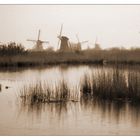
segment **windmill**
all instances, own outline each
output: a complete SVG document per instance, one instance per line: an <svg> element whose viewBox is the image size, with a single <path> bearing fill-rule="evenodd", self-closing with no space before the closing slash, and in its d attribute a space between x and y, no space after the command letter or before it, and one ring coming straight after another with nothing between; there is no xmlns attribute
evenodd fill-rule
<svg viewBox="0 0 140 140"><path fill-rule="evenodd" d="M58 45L57 47L58 49L60 45L60 49L58 50L63 51L68 51L69 49L69 38L65 36L62 36L63 25L62 23L60 30L60 34L57 36L59 40L58 41Z"/></svg>
<svg viewBox="0 0 140 140"><path fill-rule="evenodd" d="M97 41L98 41L96 36L95 43L95 48L93 49L98 50L102 49L101 48L100 45Z"/></svg>
<svg viewBox="0 0 140 140"><path fill-rule="evenodd" d="M35 46L33 50L36 51L42 51L43 49L43 43L50 43L48 41L44 41L40 40L40 31L39 29L38 36L37 40L28 39L27 41L31 41L31 42L35 43Z"/></svg>
<svg viewBox="0 0 140 140"><path fill-rule="evenodd" d="M78 41L77 45L77 49L80 50L81 50L81 45L88 42L89 41L84 41L80 42L78 35L77 33L76 35L77 41Z"/></svg>

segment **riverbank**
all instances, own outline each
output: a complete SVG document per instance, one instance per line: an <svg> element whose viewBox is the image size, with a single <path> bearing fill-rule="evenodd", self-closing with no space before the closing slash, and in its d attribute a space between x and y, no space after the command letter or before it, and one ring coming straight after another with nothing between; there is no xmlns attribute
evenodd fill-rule
<svg viewBox="0 0 140 140"><path fill-rule="evenodd" d="M117 50L119 51L100 50L96 51L86 50L85 51L75 52L49 52L45 51L41 52L27 52L22 54L10 55L1 55L0 58L0 67L26 67L39 66L48 65L67 64L110 64L129 64L131 65L140 64L140 50Z"/></svg>

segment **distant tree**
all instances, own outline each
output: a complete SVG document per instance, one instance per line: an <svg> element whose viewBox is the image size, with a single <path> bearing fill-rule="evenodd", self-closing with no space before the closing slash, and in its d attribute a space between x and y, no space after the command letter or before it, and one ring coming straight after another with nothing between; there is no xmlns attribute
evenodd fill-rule
<svg viewBox="0 0 140 140"><path fill-rule="evenodd" d="M15 42L11 42L9 43L7 44L9 45L5 44L0 45L0 54L3 55L13 55L22 54L26 52L24 47L20 44L16 44Z"/></svg>

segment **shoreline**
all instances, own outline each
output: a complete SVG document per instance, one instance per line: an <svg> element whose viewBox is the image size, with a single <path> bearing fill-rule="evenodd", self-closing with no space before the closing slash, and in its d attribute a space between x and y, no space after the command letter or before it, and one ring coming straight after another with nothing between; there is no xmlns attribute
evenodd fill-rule
<svg viewBox="0 0 140 140"><path fill-rule="evenodd" d="M140 51L127 51L129 50L117 51L113 52L113 51L102 50L98 51L93 51L85 50L87 51L73 52L49 52L45 51L39 52L29 52L14 54L1 54L0 57L0 67L32 67L39 66L58 65L62 64L73 65L84 65L93 64L100 65L119 65L117 64L124 65L140 65Z"/></svg>
<svg viewBox="0 0 140 140"><path fill-rule="evenodd" d="M85 65L97 65L101 66L110 65L108 66L112 65L110 66L118 65L122 65L127 66L127 65L131 66L136 65L140 66L140 62L109 62L105 64L103 64L97 61L81 62L75 62L67 61L65 62L53 62L41 63L37 63L27 62L29 63L24 62L10 63L0 63L0 68L11 68L9 67L14 68L27 68L32 67L30 68L35 67L39 67L54 66L63 65L67 65L72 66L70 65L74 66Z"/></svg>

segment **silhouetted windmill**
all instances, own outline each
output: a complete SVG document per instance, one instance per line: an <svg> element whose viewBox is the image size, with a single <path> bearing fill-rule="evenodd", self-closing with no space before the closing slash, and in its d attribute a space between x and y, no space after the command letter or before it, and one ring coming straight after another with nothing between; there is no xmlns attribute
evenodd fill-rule
<svg viewBox="0 0 140 140"><path fill-rule="evenodd" d="M44 41L40 40L40 31L39 29L38 36L37 40L28 39L27 41L31 41L31 42L35 43L35 48L32 50L37 51L42 51L43 49L43 43L50 43L48 41Z"/></svg>
<svg viewBox="0 0 140 140"><path fill-rule="evenodd" d="M78 35L77 33L76 35L77 41L78 41L77 45L77 49L80 50L81 50L81 45L88 42L89 41L84 41L80 42Z"/></svg>
<svg viewBox="0 0 140 140"><path fill-rule="evenodd" d="M63 24L61 25L60 34L56 37L58 37L59 41L58 39L58 45L57 47L58 49L60 44L60 49L58 50L63 51L68 51L69 49L69 38L65 36L62 36Z"/></svg>
<svg viewBox="0 0 140 140"><path fill-rule="evenodd" d="M101 48L99 43L98 42L97 38L96 36L95 43L95 48L93 49L98 50L102 49Z"/></svg>

